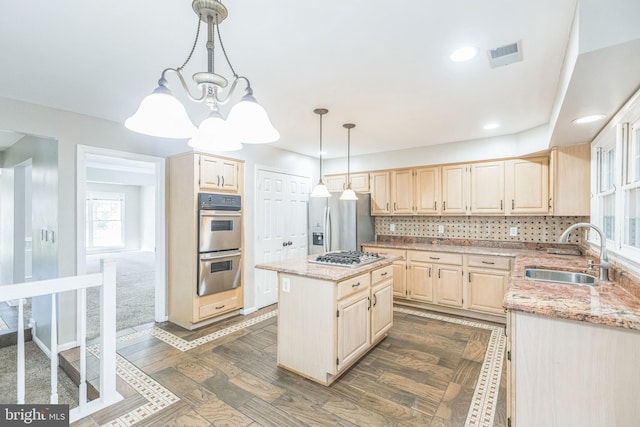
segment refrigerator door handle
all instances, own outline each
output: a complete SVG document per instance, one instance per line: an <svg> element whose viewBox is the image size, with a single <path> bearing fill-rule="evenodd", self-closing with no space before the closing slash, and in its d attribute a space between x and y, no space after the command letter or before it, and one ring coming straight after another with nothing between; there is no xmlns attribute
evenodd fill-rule
<svg viewBox="0 0 640 427"><path fill-rule="evenodd" d="M331 211L330 207L326 207L325 210L325 222L324 226L325 240L324 238L325 246L325 252L329 252L331 250L332 244L331 238L332 234L331 225Z"/></svg>

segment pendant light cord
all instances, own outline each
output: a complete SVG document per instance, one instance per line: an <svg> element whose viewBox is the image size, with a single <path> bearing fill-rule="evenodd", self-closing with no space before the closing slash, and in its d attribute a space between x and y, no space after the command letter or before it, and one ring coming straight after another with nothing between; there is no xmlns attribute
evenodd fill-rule
<svg viewBox="0 0 640 427"><path fill-rule="evenodd" d="M350 180L350 136L351 128L348 128L348 164L347 183L349 187L351 183Z"/></svg>
<svg viewBox="0 0 640 427"><path fill-rule="evenodd" d="M320 174L319 179L322 180L322 118L323 114L319 114L320 116L320 133L319 131L320 139L320 154L319 152L320 165L319 170Z"/></svg>

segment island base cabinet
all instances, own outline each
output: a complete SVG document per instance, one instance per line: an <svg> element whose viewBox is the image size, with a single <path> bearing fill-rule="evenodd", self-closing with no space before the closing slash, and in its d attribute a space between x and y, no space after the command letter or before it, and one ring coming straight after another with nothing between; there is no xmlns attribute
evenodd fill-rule
<svg viewBox="0 0 640 427"><path fill-rule="evenodd" d="M640 352L640 335L638 331L583 322L552 318L526 313L510 311L508 315L509 319L508 388L509 401L508 416L513 427L563 426L598 427L603 426L637 426L640 419L640 405L637 400L640 393L640 370L637 366Z"/></svg>
<svg viewBox="0 0 640 427"><path fill-rule="evenodd" d="M360 356L360 354L367 350L370 345L370 321L369 323L370 300L368 290L339 302L337 312L338 323L337 330L338 350L337 361L338 371L350 364Z"/></svg>
<svg viewBox="0 0 640 427"><path fill-rule="evenodd" d="M393 320L393 280L387 280L387 281L373 287L372 291L371 314L371 338L373 342L377 341L380 338L391 328Z"/></svg>

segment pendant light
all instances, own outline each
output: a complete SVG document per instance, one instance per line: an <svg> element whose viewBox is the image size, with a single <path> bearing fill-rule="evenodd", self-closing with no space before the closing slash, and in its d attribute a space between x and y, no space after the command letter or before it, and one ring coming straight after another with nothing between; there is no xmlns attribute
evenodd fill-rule
<svg viewBox="0 0 640 427"><path fill-rule="evenodd" d="M350 135L351 129L355 127L355 124L347 123L342 126L347 129L348 133L348 154L347 161L348 159L347 178L347 186L342 194L339 199L342 200L358 200L357 195L351 187L350 170Z"/></svg>
<svg viewBox="0 0 640 427"><path fill-rule="evenodd" d="M322 116L328 112L328 110L323 108L318 108L313 111L320 116L320 137L319 168L319 179L318 184L314 187L310 197L323 197L327 198L332 197L326 186L322 180Z"/></svg>

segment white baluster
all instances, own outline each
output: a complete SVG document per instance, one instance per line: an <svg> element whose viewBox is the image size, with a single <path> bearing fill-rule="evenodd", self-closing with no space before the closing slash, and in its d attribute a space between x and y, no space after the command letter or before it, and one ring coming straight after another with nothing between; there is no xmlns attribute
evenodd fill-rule
<svg viewBox="0 0 640 427"><path fill-rule="evenodd" d="M58 355L57 323L57 294L53 293L51 296L51 334L50 332L51 340L50 348L51 352L51 363L50 367L51 371L51 392L50 403L54 404L58 404L57 379Z"/></svg>
<svg viewBox="0 0 640 427"><path fill-rule="evenodd" d="M24 404L25 398L25 373L24 332L24 320L23 307L24 299L19 299L18 312L17 348L17 404Z"/></svg>
<svg viewBox="0 0 640 427"><path fill-rule="evenodd" d="M108 405L118 400L119 396L116 391L116 279L116 268L114 259L106 261L102 258L101 263L101 269L103 276L103 285L101 288L101 298L100 305L101 309L100 334L100 371L100 395L104 400L105 404Z"/></svg>
<svg viewBox="0 0 640 427"><path fill-rule="evenodd" d="M79 290L79 300L81 317L79 318L80 324L80 372L79 395L79 404L80 412L82 412L86 404L87 400L86 368L86 289L84 288Z"/></svg>

